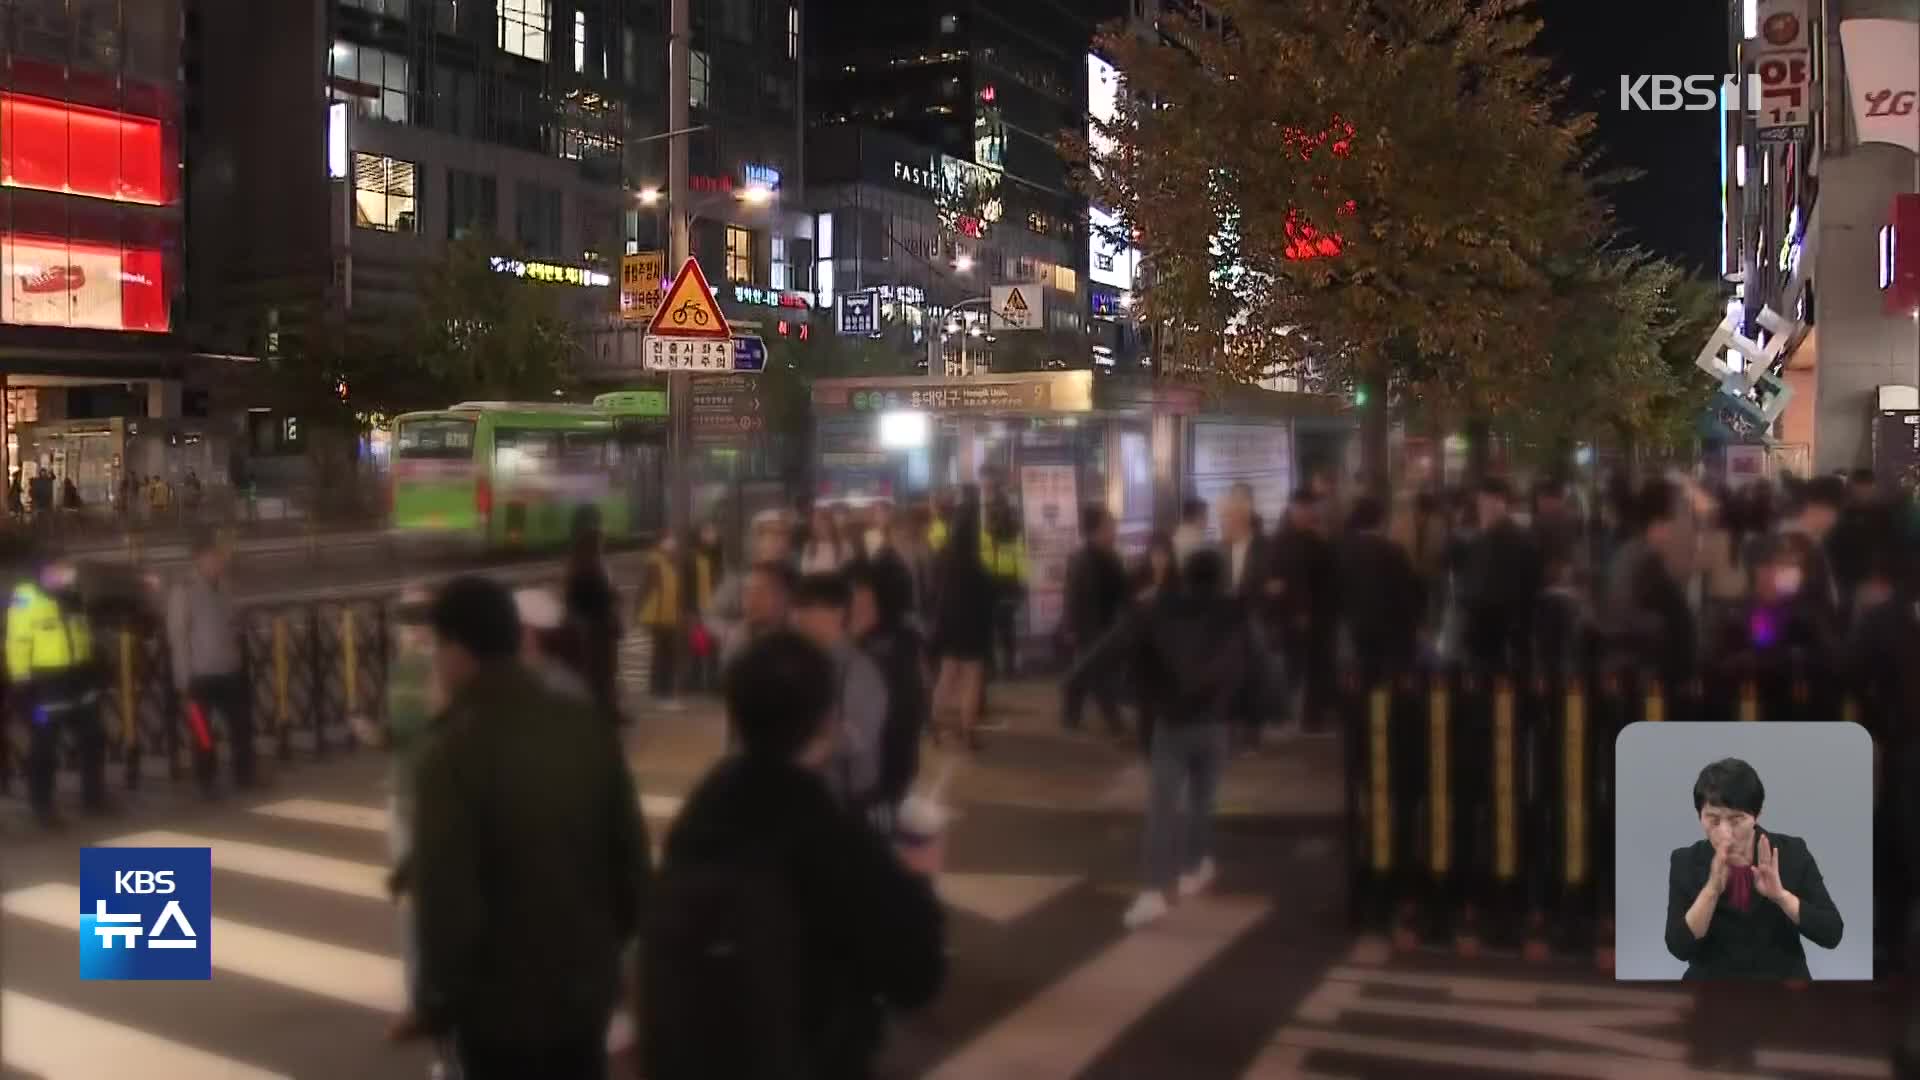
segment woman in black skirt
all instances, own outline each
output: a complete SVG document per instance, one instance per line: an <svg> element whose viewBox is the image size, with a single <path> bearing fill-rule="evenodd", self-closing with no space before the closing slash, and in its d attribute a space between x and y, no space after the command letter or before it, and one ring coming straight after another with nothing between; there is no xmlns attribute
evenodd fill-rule
<svg viewBox="0 0 1920 1080"><path fill-rule="evenodd" d="M992 581L980 557L980 503L978 490L969 486L957 511L936 572L938 603L934 616L931 650L938 667L934 698L933 736L936 742L950 729L976 751L983 743L978 727L981 692L992 643L996 599Z"/></svg>

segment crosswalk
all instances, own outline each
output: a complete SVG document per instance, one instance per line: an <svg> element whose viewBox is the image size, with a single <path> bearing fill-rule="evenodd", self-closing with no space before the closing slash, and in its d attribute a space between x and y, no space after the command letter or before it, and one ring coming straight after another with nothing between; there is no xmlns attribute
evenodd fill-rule
<svg viewBox="0 0 1920 1080"><path fill-rule="evenodd" d="M955 980L929 1023L903 1025L902 1039L921 1041L892 1075L968 1080L1173 1076L1235 1080L1436 1074L1557 1077L1686 1076L1683 1035L1675 1033L1689 1000L1673 991L1555 983L1407 969L1382 951L1341 952L1311 971L1277 971L1305 937L1276 897L1224 893L1183 903L1162 924L1130 935L1117 927L1126 892L1077 873L972 870L941 875L937 889L953 914ZM109 845L210 847L215 873L211 984L81 983L76 976L79 891L71 879L31 881L0 894L7 944L0 1049L6 1069L45 1080L136 1075L154 1080L259 1080L351 1076L375 1079L425 1076L426 1052L384 1045L380 1029L403 1006L396 915L386 893L388 809L379 802L291 797L115 837ZM1878 1077L1891 1074L1873 1057L1768 1047L1760 1058L1768 1077ZM657 838L682 804L676 795L650 791L640 802ZM1163 1041L1169 1065L1154 1065L1152 1046ZM1223 982L1234 972L1251 975L1250 983Z"/></svg>

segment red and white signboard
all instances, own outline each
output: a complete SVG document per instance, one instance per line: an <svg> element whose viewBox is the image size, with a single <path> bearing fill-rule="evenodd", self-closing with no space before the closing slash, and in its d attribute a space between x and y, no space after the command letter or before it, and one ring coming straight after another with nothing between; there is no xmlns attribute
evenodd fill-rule
<svg viewBox="0 0 1920 1080"><path fill-rule="evenodd" d="M1878 142L1900 146L1920 155L1920 21L1887 19L1854 19L1840 23L1848 88L1858 140L1863 143Z"/></svg>
<svg viewBox="0 0 1920 1080"><path fill-rule="evenodd" d="M0 237L0 322L7 323L154 332L166 332L169 327L168 303L163 278L163 258L159 251L13 235Z"/></svg>
<svg viewBox="0 0 1920 1080"><path fill-rule="evenodd" d="M1812 69L1809 32L1805 0L1759 0L1759 36L1754 45L1754 68L1761 84L1761 98L1757 124L1758 138L1762 142L1795 141L1805 138L1809 130Z"/></svg>

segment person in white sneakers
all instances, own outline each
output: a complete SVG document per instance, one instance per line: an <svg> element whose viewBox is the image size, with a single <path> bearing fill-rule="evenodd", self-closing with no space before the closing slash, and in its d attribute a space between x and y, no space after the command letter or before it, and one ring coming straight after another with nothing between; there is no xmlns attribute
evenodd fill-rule
<svg viewBox="0 0 1920 1080"><path fill-rule="evenodd" d="M1150 746L1150 792L1144 844L1145 888L1123 917L1128 929L1140 928L1166 915L1175 900L1204 892L1213 881L1212 826L1219 780L1227 757L1230 726L1235 702L1250 674L1251 647L1244 613L1224 591L1224 563L1218 552L1206 548L1188 555L1183 566L1183 589L1162 594L1156 601L1139 640L1138 668L1143 694L1151 700L1156 722Z"/></svg>

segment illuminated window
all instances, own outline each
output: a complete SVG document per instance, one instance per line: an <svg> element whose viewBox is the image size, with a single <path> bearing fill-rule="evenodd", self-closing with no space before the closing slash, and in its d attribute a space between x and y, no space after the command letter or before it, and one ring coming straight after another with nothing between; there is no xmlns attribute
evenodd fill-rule
<svg viewBox="0 0 1920 1080"><path fill-rule="evenodd" d="M787 55L790 60L798 58L800 29L798 10L796 6L789 6L787 10Z"/></svg>
<svg viewBox="0 0 1920 1080"><path fill-rule="evenodd" d="M689 84L689 103L692 107L705 108L709 102L709 84L710 72L709 59L706 53L699 51L690 51Z"/></svg>
<svg viewBox="0 0 1920 1080"><path fill-rule="evenodd" d="M72 193L117 201L157 205L170 200L160 121L21 95L0 92L0 185Z"/></svg>
<svg viewBox="0 0 1920 1080"><path fill-rule="evenodd" d="M509 53L542 62L548 60L548 18L545 0L497 0L498 18L498 48Z"/></svg>
<svg viewBox="0 0 1920 1080"><path fill-rule="evenodd" d="M396 123L409 123L411 90L409 65L405 56L337 40L330 51L330 100L348 102L360 117L385 120Z"/></svg>
<svg viewBox="0 0 1920 1080"><path fill-rule="evenodd" d="M726 278L734 282L751 283L753 275L753 236L750 230L729 226L726 230Z"/></svg>
<svg viewBox="0 0 1920 1080"><path fill-rule="evenodd" d="M787 260L787 238L776 233L770 236L770 288L777 290L785 290L791 287L789 283L789 272Z"/></svg>
<svg viewBox="0 0 1920 1080"><path fill-rule="evenodd" d="M585 12L576 10L574 21L574 69L576 73L585 73L586 69L587 47L587 25Z"/></svg>
<svg viewBox="0 0 1920 1080"><path fill-rule="evenodd" d="M355 153L354 158L354 190L355 224L359 228L400 233L415 233L418 229L418 213L416 167L413 163L378 155Z"/></svg>

